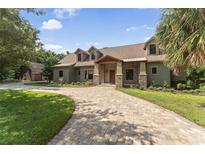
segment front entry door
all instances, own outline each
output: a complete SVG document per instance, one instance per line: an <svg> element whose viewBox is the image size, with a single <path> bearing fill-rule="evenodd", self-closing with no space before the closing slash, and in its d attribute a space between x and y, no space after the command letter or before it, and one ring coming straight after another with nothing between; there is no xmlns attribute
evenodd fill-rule
<svg viewBox="0 0 205 154"><path fill-rule="evenodd" d="M115 70L110 70L110 83L115 84Z"/></svg>

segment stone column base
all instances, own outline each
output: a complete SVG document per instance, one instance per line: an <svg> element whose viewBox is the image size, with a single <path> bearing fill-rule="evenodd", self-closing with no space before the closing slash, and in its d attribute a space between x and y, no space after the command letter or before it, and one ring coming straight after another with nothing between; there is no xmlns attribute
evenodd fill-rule
<svg viewBox="0 0 205 154"><path fill-rule="evenodd" d="M139 83L140 87L145 88L147 88L147 75L145 74L141 75L139 75Z"/></svg>
<svg viewBox="0 0 205 154"><path fill-rule="evenodd" d="M123 75L116 75L116 83L115 81L116 87L122 87L123 85Z"/></svg>
<svg viewBox="0 0 205 154"><path fill-rule="evenodd" d="M93 81L94 85L99 85L100 83L100 79L99 75L94 75L93 77Z"/></svg>

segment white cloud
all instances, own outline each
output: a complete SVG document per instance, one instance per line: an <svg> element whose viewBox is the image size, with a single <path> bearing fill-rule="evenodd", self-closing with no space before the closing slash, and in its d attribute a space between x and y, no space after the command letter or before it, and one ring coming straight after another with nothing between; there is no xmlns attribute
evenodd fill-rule
<svg viewBox="0 0 205 154"><path fill-rule="evenodd" d="M61 29L63 27L60 21L53 19L49 19L48 21L44 21L42 24L42 28L41 26L42 29L50 30L57 29Z"/></svg>
<svg viewBox="0 0 205 154"><path fill-rule="evenodd" d="M155 28L150 26L149 26L145 24L144 25L138 26L133 26L126 28L126 31L129 32L133 32L139 29L153 30Z"/></svg>
<svg viewBox="0 0 205 154"><path fill-rule="evenodd" d="M149 26L145 24L146 25L141 26L144 28L148 30L153 30L155 28L150 26Z"/></svg>
<svg viewBox="0 0 205 154"><path fill-rule="evenodd" d="M63 46L56 44L45 44L44 47L45 49L50 50L62 50L63 48Z"/></svg>
<svg viewBox="0 0 205 154"><path fill-rule="evenodd" d="M54 9L53 13L54 13L57 18L63 19L63 18L75 16L79 13L80 9L78 8L67 8L65 9Z"/></svg>
<svg viewBox="0 0 205 154"><path fill-rule="evenodd" d="M126 28L127 33L128 32L132 32L137 30L137 27L131 26L133 27L130 27Z"/></svg>

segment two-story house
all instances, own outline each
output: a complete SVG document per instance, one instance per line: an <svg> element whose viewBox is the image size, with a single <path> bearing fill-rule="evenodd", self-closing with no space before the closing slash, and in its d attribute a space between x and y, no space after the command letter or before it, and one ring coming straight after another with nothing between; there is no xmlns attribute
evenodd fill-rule
<svg viewBox="0 0 205 154"><path fill-rule="evenodd" d="M105 83L116 84L116 86L121 87L124 85L138 85L142 87L147 87L150 83L154 81L158 85L162 85L166 81L170 85L172 81L185 81L185 75L178 76L174 75L170 69L163 64L163 60L165 56L162 50L159 49L155 41L154 37L153 37L144 43L113 47L109 47L98 49L93 46L88 50L86 51L78 48L74 53L69 54L64 58L56 65L54 67L54 81L57 82L61 79L62 80L69 83L74 82L78 82L91 81L97 85Z"/></svg>

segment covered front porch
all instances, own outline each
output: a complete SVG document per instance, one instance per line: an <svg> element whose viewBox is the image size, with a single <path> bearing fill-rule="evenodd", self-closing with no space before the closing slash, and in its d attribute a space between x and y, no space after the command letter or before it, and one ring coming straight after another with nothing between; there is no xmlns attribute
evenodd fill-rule
<svg viewBox="0 0 205 154"><path fill-rule="evenodd" d="M147 80L146 67L146 63L144 62L123 62L122 60L106 55L95 62L94 70L94 74L93 81L95 85L106 84L112 84L118 86L116 87L121 87L126 84L132 84L139 85L142 87L147 87ZM131 78L127 78L127 74L128 72L130 77L131 75Z"/></svg>
<svg viewBox="0 0 205 154"><path fill-rule="evenodd" d="M123 77L122 70L122 61L116 58L109 56L104 56L95 62L94 73L94 78L93 80L94 84L98 85L103 83L107 83L114 84L120 87L122 87L123 83L122 78Z"/></svg>

